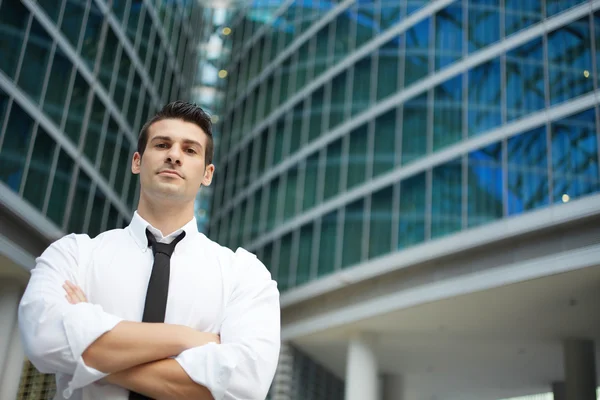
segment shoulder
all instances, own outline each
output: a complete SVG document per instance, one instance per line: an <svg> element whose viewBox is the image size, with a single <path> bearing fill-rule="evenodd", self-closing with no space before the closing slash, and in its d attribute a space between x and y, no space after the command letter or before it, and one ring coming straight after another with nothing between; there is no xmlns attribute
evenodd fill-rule
<svg viewBox="0 0 600 400"><path fill-rule="evenodd" d="M116 229L104 232L93 238L91 238L88 234L80 233L70 233L56 240L49 245L42 254L42 256L50 254L61 253L76 256L81 252L85 252L90 251L108 241L120 238L124 233L124 229Z"/></svg>
<svg viewBox="0 0 600 400"><path fill-rule="evenodd" d="M260 261L256 255L241 247L238 248L234 251L202 235L207 247L209 253L216 256L221 267L230 270L239 279L247 279L270 280L271 274L264 264Z"/></svg>

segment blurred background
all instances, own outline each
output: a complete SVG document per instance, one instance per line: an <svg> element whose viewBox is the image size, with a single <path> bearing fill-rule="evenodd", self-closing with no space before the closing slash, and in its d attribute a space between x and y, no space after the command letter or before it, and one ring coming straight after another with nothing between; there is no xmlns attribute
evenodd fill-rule
<svg viewBox="0 0 600 400"><path fill-rule="evenodd" d="M241 246L257 254L277 280L282 296L282 352L269 400L596 400L600 330L600 89L600 0L237 0L0 0L0 400L53 398L54 376L39 374L23 355L16 323L16 310L36 257L53 241L70 232L98 233L127 225L137 204L140 183L128 170L141 125L169 100L181 99L197 103L211 113L215 128L215 181L198 194L196 215L200 231L231 249Z"/></svg>

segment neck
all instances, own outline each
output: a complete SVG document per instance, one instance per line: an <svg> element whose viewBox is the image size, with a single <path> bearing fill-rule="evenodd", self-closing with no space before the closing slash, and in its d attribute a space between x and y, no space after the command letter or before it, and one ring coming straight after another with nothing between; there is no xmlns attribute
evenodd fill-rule
<svg viewBox="0 0 600 400"><path fill-rule="evenodd" d="M137 211L140 216L154 227L162 232L166 236L179 229L192 220L194 213L194 203L192 202L185 204L159 204L147 201L140 192L140 199L138 205Z"/></svg>

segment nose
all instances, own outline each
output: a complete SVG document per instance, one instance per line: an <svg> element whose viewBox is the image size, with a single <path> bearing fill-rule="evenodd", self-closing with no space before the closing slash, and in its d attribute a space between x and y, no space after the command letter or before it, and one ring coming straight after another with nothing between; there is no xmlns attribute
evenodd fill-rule
<svg viewBox="0 0 600 400"><path fill-rule="evenodd" d="M165 161L170 164L172 164L181 165L182 153L182 152L178 144L173 144L170 148L166 155L166 159Z"/></svg>

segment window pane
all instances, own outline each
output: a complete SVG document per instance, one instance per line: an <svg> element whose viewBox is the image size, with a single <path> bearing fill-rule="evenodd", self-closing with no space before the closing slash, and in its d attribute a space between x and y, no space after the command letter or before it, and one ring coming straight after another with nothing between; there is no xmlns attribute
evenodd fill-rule
<svg viewBox="0 0 600 400"><path fill-rule="evenodd" d="M303 124L309 124L309 121L303 117L305 102L303 102L293 108L290 137L290 145L289 154L293 154L298 151L301 145L302 137Z"/></svg>
<svg viewBox="0 0 600 400"><path fill-rule="evenodd" d="M359 127L350 133L349 142L348 167L347 186L347 190L364 182L366 177L367 164L369 160L368 153L368 125L366 124Z"/></svg>
<svg viewBox="0 0 600 400"><path fill-rule="evenodd" d="M269 185L270 189L269 192L268 205L268 209L266 230L270 231L274 228L276 221L276 215L278 207L278 198L280 186L280 178L278 177Z"/></svg>
<svg viewBox="0 0 600 400"><path fill-rule="evenodd" d="M131 162L131 158L133 154L133 150L131 150L129 142L124 136L120 147L117 151L118 158L117 162L116 175L114 182L114 187L119 197L123 196L122 190L126 176L131 174L130 168Z"/></svg>
<svg viewBox="0 0 600 400"><path fill-rule="evenodd" d="M58 16L61 9L62 4L63 0L38 0L37 3L41 6L48 17L55 23L57 22Z"/></svg>
<svg viewBox="0 0 600 400"><path fill-rule="evenodd" d="M378 53L377 87L377 101L397 92L398 87L398 82L400 66L400 57L402 57L400 50L400 37L395 37L395 38L387 42L379 48Z"/></svg>
<svg viewBox="0 0 600 400"><path fill-rule="evenodd" d="M438 70L448 66L462 58L463 29L462 26L462 8L455 3L440 11L436 14L435 35L435 69Z"/></svg>
<svg viewBox="0 0 600 400"><path fill-rule="evenodd" d="M29 115L14 101L8 117L8 121L4 140L0 149L0 179L16 192L20 191L19 190L24 169L25 160L29 145L33 121Z"/></svg>
<svg viewBox="0 0 600 400"><path fill-rule="evenodd" d="M587 17L548 34L548 55L549 63L548 67L549 81L550 101L553 105L573 98L593 90L593 75L589 72L593 70L591 52L591 39L589 21Z"/></svg>
<svg viewBox="0 0 600 400"><path fill-rule="evenodd" d="M548 17L552 16L568 9L585 2L584 0L546 0L546 13Z"/></svg>
<svg viewBox="0 0 600 400"><path fill-rule="evenodd" d="M369 258L373 258L383 254L388 254L391 250L393 199L393 187L388 187L372 194L370 217L369 242Z"/></svg>
<svg viewBox="0 0 600 400"><path fill-rule="evenodd" d="M33 19L26 49L24 53L24 57L19 77L18 84L30 97L35 103L39 103L39 99L42 89L48 63L50 50L52 41L44 28L34 19ZM5 57L4 52L1 57Z"/></svg>
<svg viewBox="0 0 600 400"><path fill-rule="evenodd" d="M462 75L458 76L443 83L436 87L434 93L434 118L433 147L434 151L460 141L462 137L463 103Z"/></svg>
<svg viewBox="0 0 600 400"><path fill-rule="evenodd" d="M310 224L303 226L300 231L299 245L298 262L296 274L296 285L299 285L309 281L310 277L312 254L313 233L314 225L315 224L311 223Z"/></svg>
<svg viewBox="0 0 600 400"><path fill-rule="evenodd" d="M52 162L56 143L40 126L38 130L34 145L32 156L29 168L23 196L26 199L39 210L43 208L49 175L51 171Z"/></svg>
<svg viewBox="0 0 600 400"><path fill-rule="evenodd" d="M468 21L468 49L469 53L476 51L498 41L500 37L500 15L499 10L500 6L498 0L469 0Z"/></svg>
<svg viewBox="0 0 600 400"><path fill-rule="evenodd" d="M85 13L86 2L74 0L67 0L66 3L63 19L60 27L62 32L74 48L77 48L80 33Z"/></svg>
<svg viewBox="0 0 600 400"><path fill-rule="evenodd" d="M75 195L73 201L67 229L69 233L81 233L83 228L88 196L91 189L91 180L83 170L80 170L75 191Z"/></svg>
<svg viewBox="0 0 600 400"><path fill-rule="evenodd" d="M319 243L318 276L324 276L334 271L335 264L336 244L336 236L338 215L338 211L334 211L324 216L321 222L321 233Z"/></svg>
<svg viewBox="0 0 600 400"><path fill-rule="evenodd" d="M505 26L506 36L507 36L541 21L542 15L541 11L542 1L540 1L505 0Z"/></svg>
<svg viewBox="0 0 600 400"><path fill-rule="evenodd" d="M287 171L287 179L285 191L284 217L284 221L290 219L295 215L296 203L296 196L298 176L298 170L297 166L296 166Z"/></svg>
<svg viewBox="0 0 600 400"><path fill-rule="evenodd" d="M65 110L65 103L71 75L73 69L72 65L60 48L57 47L54 55L43 108L45 113L53 121L56 126L60 126L62 117Z"/></svg>
<svg viewBox="0 0 600 400"><path fill-rule="evenodd" d="M319 153L315 153L307 158L305 170L305 179L303 187L303 210L305 211L313 207L316 203L318 176Z"/></svg>
<svg viewBox="0 0 600 400"><path fill-rule="evenodd" d="M345 103L347 101L346 84L348 73L345 71L335 77L330 85L331 85L331 100L329 124L329 128L330 130L342 123L344 119Z"/></svg>
<svg viewBox="0 0 600 400"><path fill-rule="evenodd" d="M342 268L360 263L361 259L363 235L364 207L364 199L361 199L346 206L344 216L343 244L342 261Z"/></svg>
<svg viewBox="0 0 600 400"><path fill-rule="evenodd" d="M552 157L553 179L553 202L567 201L587 194L594 193L600 190L598 158L598 141L594 108L552 123Z"/></svg>
<svg viewBox="0 0 600 400"><path fill-rule="evenodd" d="M508 213L517 214L549 204L548 171L546 132L545 127L540 127L514 137L508 140Z"/></svg>
<svg viewBox="0 0 600 400"><path fill-rule="evenodd" d="M106 198L103 192L100 188L96 187L90 218L90 221L87 232L92 238L98 235L101 231L101 226L106 200Z"/></svg>
<svg viewBox="0 0 600 400"><path fill-rule="evenodd" d="M478 66L468 72L468 133L470 137L492 129L500 125L502 121L501 114L501 88L500 65L499 61L492 61Z"/></svg>
<svg viewBox="0 0 600 400"><path fill-rule="evenodd" d="M381 31L385 30L390 27L399 22L404 15L400 2L393 0L381 0L380 23Z"/></svg>
<svg viewBox="0 0 600 400"><path fill-rule="evenodd" d="M400 205L398 235L398 248L401 249L425 241L425 207L426 185L425 172L418 175L407 179L401 182L400 195Z"/></svg>
<svg viewBox="0 0 600 400"><path fill-rule="evenodd" d="M250 239L251 241L255 240L259 233L261 212L262 189L258 189L254 194L254 199L252 223L250 231Z"/></svg>
<svg viewBox="0 0 600 400"><path fill-rule="evenodd" d="M358 61L354 66L353 86L352 101L352 108L351 110L352 116L362 112L370 105L371 77L373 61L371 54Z"/></svg>
<svg viewBox="0 0 600 400"><path fill-rule="evenodd" d="M509 121L519 118L523 116L545 108L544 81L543 50L542 39L537 39L517 49L507 53L506 64L506 71L507 75L506 79L507 117Z"/></svg>
<svg viewBox="0 0 600 400"><path fill-rule="evenodd" d="M323 112L324 92L324 88L322 87L313 92L311 99L311 103L309 119L310 120L309 127L309 142L316 138L320 136L322 132L322 116Z"/></svg>
<svg viewBox="0 0 600 400"><path fill-rule="evenodd" d="M271 138L274 142L273 147L273 152L272 165L274 166L281 162L283 155L284 136L285 134L285 122L282 117L277 123L275 127L271 129Z"/></svg>
<svg viewBox="0 0 600 400"><path fill-rule="evenodd" d="M79 142L87 98L88 92L90 89L87 82L85 80L78 72L76 76L68 110L67 121L65 127L65 132L72 142L77 145Z"/></svg>
<svg viewBox="0 0 600 400"><path fill-rule="evenodd" d="M340 186L340 182L342 162L341 156L342 154L342 139L338 139L327 147L325 173L324 201L338 194Z"/></svg>
<svg viewBox="0 0 600 400"><path fill-rule="evenodd" d="M119 213L117 209L113 206L111 205L109 209L109 212L106 226L106 230L110 230L115 229L118 223L119 217Z"/></svg>
<svg viewBox="0 0 600 400"><path fill-rule="evenodd" d="M120 44L117 37L111 28L107 28L106 40L101 57L102 57L99 75L100 80L107 92L110 87L111 81L113 77L113 69L117 56ZM127 57L122 51L121 60Z"/></svg>
<svg viewBox="0 0 600 400"><path fill-rule="evenodd" d="M407 164L417 159L426 154L427 136L427 119L428 112L427 99L427 95L425 94L410 100L404 104L402 134L402 156L401 158L402 164Z"/></svg>
<svg viewBox="0 0 600 400"><path fill-rule="evenodd" d="M462 163L460 158L439 166L435 167L432 172L432 216L431 237L436 238L444 236L461 230L462 224L462 195L463 191L462 178Z"/></svg>
<svg viewBox="0 0 600 400"><path fill-rule="evenodd" d="M279 259L277 271L278 271L277 276L278 287L280 291L284 291L288 289L289 286L290 268L292 264L291 261L292 233L289 233L282 238L280 244Z"/></svg>
<svg viewBox="0 0 600 400"><path fill-rule="evenodd" d="M374 152L373 157L373 178L391 170L394 166L395 162L396 132L396 117L397 113L396 109L393 109L378 117L375 122Z"/></svg>
<svg viewBox="0 0 600 400"><path fill-rule="evenodd" d="M472 227L484 224L502 218L503 214L503 192L502 147L501 143L496 143L486 147L469 153L468 160L468 173L467 177L468 193L468 226Z"/></svg>
<svg viewBox="0 0 600 400"><path fill-rule="evenodd" d="M119 130L117 125L115 121L109 116L109 121L108 128L105 134L105 139L103 148L102 159L100 165L100 172L104 177L108 181L110 181L111 172L112 172L113 161L115 157L116 147L118 138Z"/></svg>
<svg viewBox="0 0 600 400"><path fill-rule="evenodd" d="M100 142L104 118L106 110L104 105L98 96L94 96L90 118L86 132L84 149L84 153L93 165L96 163L96 159L100 151ZM110 150L110 157L114 156L113 152ZM104 149L105 152L110 149Z"/></svg>
<svg viewBox="0 0 600 400"><path fill-rule="evenodd" d="M99 44L103 39L102 28L104 17L102 13L95 2L90 2L90 8L88 18L86 22L82 40L81 56L88 67L93 70L96 58L99 54ZM103 50L108 48L105 46Z"/></svg>
<svg viewBox="0 0 600 400"><path fill-rule="evenodd" d="M58 226L62 226L63 219L69 190L73 174L74 166L74 160L61 149L58 158L57 167L52 184L51 194L47 212L47 216Z"/></svg>
<svg viewBox="0 0 600 400"><path fill-rule="evenodd" d="M375 20L374 11L375 13L375 7L379 8L379 5L371 0L358 0L355 5L356 9L355 14L353 11L353 23L356 24L356 33L355 48L358 48L367 42L374 36L375 30L377 24Z"/></svg>
<svg viewBox="0 0 600 400"><path fill-rule="evenodd" d="M0 5L0 26L2 29L0 36L0 69L11 78L14 78L19 57L24 40L23 40L27 23L29 17L29 13L24 5L19 1L3 1Z"/></svg>
<svg viewBox="0 0 600 400"><path fill-rule="evenodd" d="M425 19L407 31L406 36L406 41L404 82L404 86L407 87L426 76L429 70L429 33L430 19Z"/></svg>

